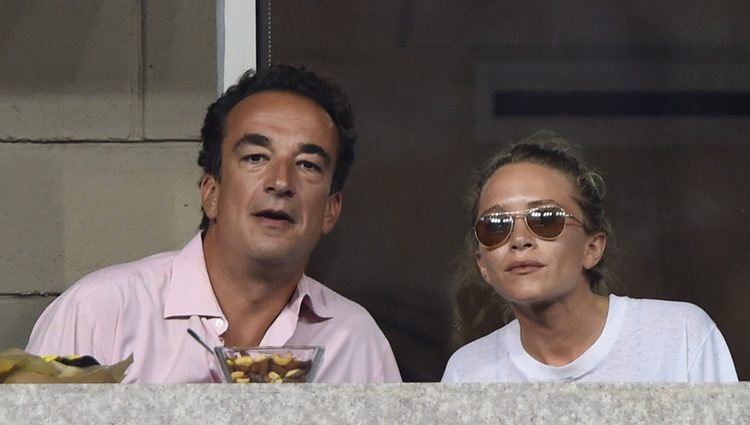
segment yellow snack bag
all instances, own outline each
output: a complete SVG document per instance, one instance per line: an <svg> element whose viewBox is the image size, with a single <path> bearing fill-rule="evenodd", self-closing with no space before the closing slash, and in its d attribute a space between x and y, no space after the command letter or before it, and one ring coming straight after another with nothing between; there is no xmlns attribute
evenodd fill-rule
<svg viewBox="0 0 750 425"><path fill-rule="evenodd" d="M91 356L69 356L65 357L55 356L38 356L27 353L17 348L12 348L0 352L0 383L118 383L122 381L126 370L133 360L131 355L126 359L113 365L99 365Z"/></svg>

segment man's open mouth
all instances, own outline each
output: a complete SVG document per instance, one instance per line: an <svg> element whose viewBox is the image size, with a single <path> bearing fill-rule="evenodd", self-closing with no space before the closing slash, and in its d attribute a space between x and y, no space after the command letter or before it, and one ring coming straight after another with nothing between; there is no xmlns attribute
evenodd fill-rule
<svg viewBox="0 0 750 425"><path fill-rule="evenodd" d="M283 221L287 221L294 224L295 221L290 215L283 211L267 210L263 210L254 214L255 216L269 219Z"/></svg>

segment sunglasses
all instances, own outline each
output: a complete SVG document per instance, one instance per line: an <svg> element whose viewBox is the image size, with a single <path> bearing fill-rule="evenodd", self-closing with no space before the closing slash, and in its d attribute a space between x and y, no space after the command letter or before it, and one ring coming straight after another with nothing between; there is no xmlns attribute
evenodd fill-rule
<svg viewBox="0 0 750 425"><path fill-rule="evenodd" d="M544 240L554 240L561 236L565 228L567 218L574 220L574 224L583 226L582 222L558 206L544 206L522 211L490 213L482 216L475 222L474 231L477 241L486 248L496 247L504 243L509 239L514 227L515 219L519 217L523 217L528 230L537 237Z"/></svg>

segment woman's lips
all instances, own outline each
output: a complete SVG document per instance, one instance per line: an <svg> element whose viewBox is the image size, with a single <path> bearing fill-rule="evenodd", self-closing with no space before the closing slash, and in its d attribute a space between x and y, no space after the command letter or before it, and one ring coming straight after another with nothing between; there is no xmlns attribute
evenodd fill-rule
<svg viewBox="0 0 750 425"><path fill-rule="evenodd" d="M544 264L536 261L530 260L525 260L521 261L516 261L512 262L506 267L505 271L513 273L522 274L530 273L544 267Z"/></svg>

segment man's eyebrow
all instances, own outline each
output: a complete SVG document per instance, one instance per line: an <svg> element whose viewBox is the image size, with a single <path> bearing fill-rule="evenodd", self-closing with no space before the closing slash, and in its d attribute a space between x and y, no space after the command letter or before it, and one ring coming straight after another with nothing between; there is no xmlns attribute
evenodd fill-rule
<svg viewBox="0 0 750 425"><path fill-rule="evenodd" d="M324 164L327 168L331 162L331 158L329 154L320 146L316 144L310 143L304 143L299 146L300 153L313 154L321 156L324 162Z"/></svg>
<svg viewBox="0 0 750 425"><path fill-rule="evenodd" d="M237 151L246 146L251 145L265 147L269 148L272 144L271 139L264 135L255 133L248 133L238 139L233 149ZM324 166L328 167L331 162L331 156L319 145L312 143L303 143L299 145L299 153L311 154L320 156L324 162Z"/></svg>
<svg viewBox="0 0 750 425"><path fill-rule="evenodd" d="M258 146L267 147L272 143L269 138L263 135L254 133L250 133L242 136L235 144L233 149L236 151L247 145L254 145Z"/></svg>

